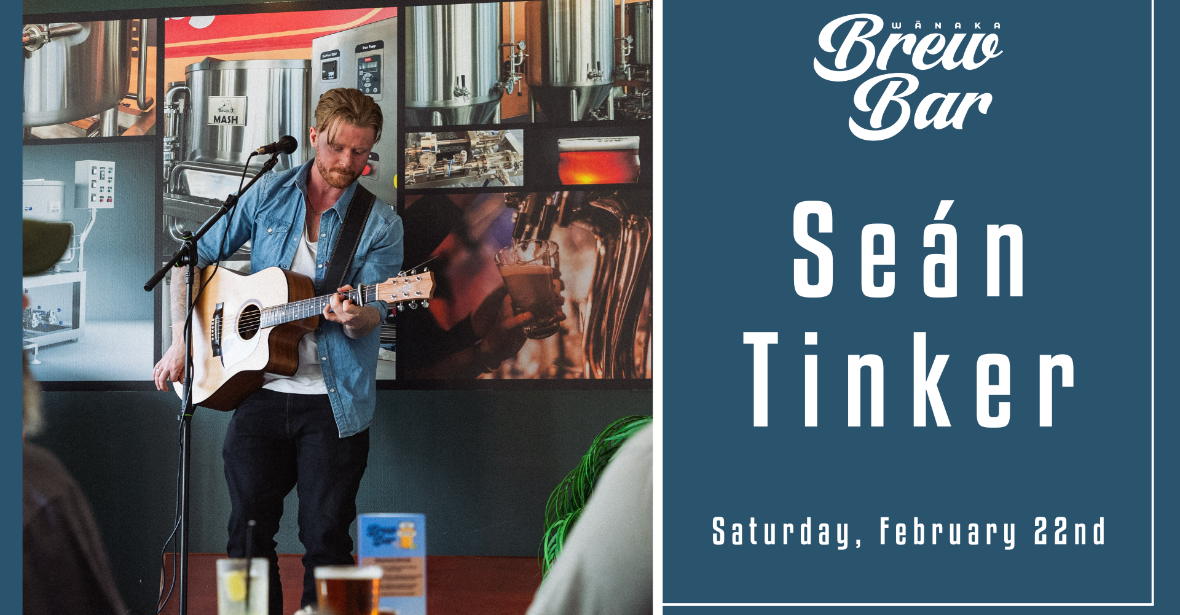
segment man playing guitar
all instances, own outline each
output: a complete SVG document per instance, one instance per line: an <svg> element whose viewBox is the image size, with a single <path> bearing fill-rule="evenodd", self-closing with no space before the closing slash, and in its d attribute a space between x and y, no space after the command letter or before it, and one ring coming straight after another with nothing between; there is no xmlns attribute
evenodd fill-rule
<svg viewBox="0 0 1180 615"><path fill-rule="evenodd" d="M288 492L297 487L299 536L307 553L303 557L305 572L301 606L315 604L314 567L354 564L349 528L356 515L356 495L367 464L369 433L375 406L379 326L390 308L382 301L358 305L340 295L333 295L317 328L299 341L299 368L291 377L266 374L264 386L239 404L230 421L222 449L232 509L228 527L228 556L245 557L247 521L255 519L253 554L270 560L269 613L284 613L274 540ZM382 134L382 112L373 99L355 89L331 89L321 97L308 135L317 155L299 168L268 174L242 197L232 214L218 222L198 243L199 268L228 257L250 240L253 272L276 266L308 276L318 286L336 283L324 279L347 213L372 148ZM394 209L377 198L365 223L341 293L359 284L396 276L402 262L403 226ZM183 333L185 287L182 269L175 269L172 278L173 343L155 368L154 380L160 391L183 379L185 347Z"/></svg>

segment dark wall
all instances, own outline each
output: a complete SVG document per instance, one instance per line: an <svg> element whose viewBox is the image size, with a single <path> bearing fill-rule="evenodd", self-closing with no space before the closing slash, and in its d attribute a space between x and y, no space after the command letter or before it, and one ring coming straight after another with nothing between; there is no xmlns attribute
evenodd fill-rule
<svg viewBox="0 0 1180 615"><path fill-rule="evenodd" d="M360 512L425 512L429 522L428 550L433 555L536 556L541 538L546 497L589 447L594 437L614 419L633 414L651 414L651 391L527 392L445 391L380 391L372 432L369 465L357 502ZM172 527L178 463L177 397L167 392L51 392L44 395L47 431L34 440L58 455L90 499L125 601L143 614L153 612L159 575L159 552ZM229 505L219 452L230 414L198 409L193 422L191 517L191 552L224 552ZM278 540L280 553L301 553L295 520L296 495L290 494Z"/></svg>

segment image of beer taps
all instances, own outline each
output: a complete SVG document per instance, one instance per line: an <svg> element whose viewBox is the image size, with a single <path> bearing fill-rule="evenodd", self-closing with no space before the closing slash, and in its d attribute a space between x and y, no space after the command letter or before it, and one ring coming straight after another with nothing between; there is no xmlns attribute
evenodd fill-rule
<svg viewBox="0 0 1180 615"><path fill-rule="evenodd" d="M521 186L524 180L524 130L476 130L468 131L408 133L406 137L404 186L408 189L421 188L447 188L462 187L471 188Z"/></svg>
<svg viewBox="0 0 1180 615"><path fill-rule="evenodd" d="M651 377L652 327L652 255L651 192L643 189L605 190L597 191L529 193L433 193L407 196L401 212L406 230L406 264L427 263L436 274L436 290L428 308L401 312L396 316L399 380L440 380L464 378L501 379L647 379ZM515 309L527 300L519 296L521 284L529 297L555 292L560 314L557 331L535 340L523 334L509 356L483 360L472 369L470 349L487 344L488 328L480 316L508 301ZM553 261L552 280L517 280L505 285L510 273L498 268L493 256L508 245L541 241L561 256Z"/></svg>
<svg viewBox="0 0 1180 615"><path fill-rule="evenodd" d="M157 19L124 19L104 21L25 23L22 29L23 63L23 138L27 144L52 139L98 137L140 136L154 134L157 108L154 99L156 88Z"/></svg>

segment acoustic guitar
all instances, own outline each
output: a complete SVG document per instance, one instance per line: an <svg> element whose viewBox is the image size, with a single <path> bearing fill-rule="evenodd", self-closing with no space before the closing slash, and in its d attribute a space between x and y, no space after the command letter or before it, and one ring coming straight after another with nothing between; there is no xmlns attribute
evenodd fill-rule
<svg viewBox="0 0 1180 615"><path fill-rule="evenodd" d="M292 376L298 368L298 343L304 335L315 330L323 312L333 294L344 295L356 305L366 305L379 300L403 310L403 302L416 309L419 301L426 307L434 291L433 272L404 274L374 285L363 285L349 292L315 296L313 281L304 275L273 266L248 276L225 268L207 267L201 271L193 317L193 404L208 408L228 412L264 384L264 373ZM177 393L183 395L183 383L173 383Z"/></svg>

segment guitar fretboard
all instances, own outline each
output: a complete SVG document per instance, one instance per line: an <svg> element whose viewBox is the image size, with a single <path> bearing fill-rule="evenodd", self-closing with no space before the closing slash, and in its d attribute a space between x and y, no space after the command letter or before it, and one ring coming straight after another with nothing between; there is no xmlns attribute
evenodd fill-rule
<svg viewBox="0 0 1180 615"><path fill-rule="evenodd" d="M266 328L322 314L324 308L330 304L331 297L337 294L343 294L355 304L367 305L378 300L378 290L379 284L363 285L346 293L337 293L265 308L262 311L260 327Z"/></svg>

